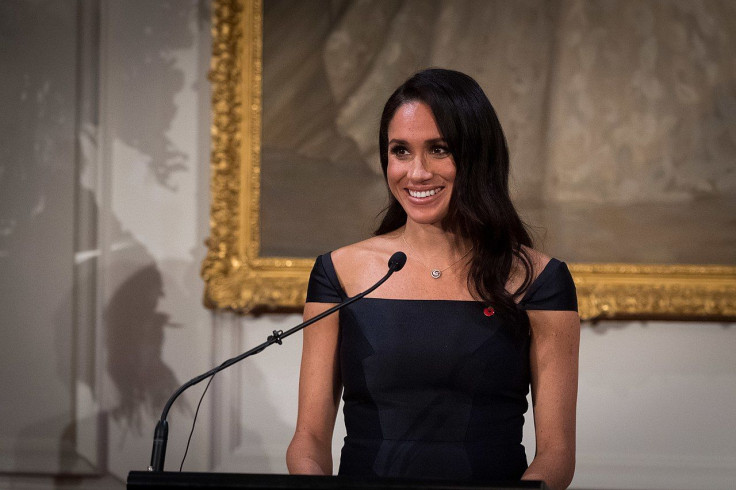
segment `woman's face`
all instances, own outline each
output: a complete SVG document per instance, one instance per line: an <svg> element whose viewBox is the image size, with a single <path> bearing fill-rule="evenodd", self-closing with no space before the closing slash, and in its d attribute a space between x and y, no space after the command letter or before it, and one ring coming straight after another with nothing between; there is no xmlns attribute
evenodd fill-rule
<svg viewBox="0 0 736 490"><path fill-rule="evenodd" d="M420 224L439 224L448 212L456 171L455 162L436 124L431 108L423 102L413 101L400 105L388 126L388 156L387 179L389 188L406 213L408 219Z"/></svg>

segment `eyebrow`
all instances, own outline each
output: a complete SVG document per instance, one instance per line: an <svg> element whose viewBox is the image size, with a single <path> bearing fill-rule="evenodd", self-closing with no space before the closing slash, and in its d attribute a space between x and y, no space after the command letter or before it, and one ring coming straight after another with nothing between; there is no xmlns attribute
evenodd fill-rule
<svg viewBox="0 0 736 490"><path fill-rule="evenodd" d="M434 144L441 143L447 144L446 140L443 138L432 138L434 139L427 140L426 143L430 144ZM408 145L408 143L406 140L398 139L391 139L388 143L389 145L393 144L397 144Z"/></svg>

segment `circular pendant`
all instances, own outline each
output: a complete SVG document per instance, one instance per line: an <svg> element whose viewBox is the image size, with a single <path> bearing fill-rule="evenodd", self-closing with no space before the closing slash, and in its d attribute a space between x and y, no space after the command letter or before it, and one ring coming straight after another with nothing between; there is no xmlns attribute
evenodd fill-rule
<svg viewBox="0 0 736 490"><path fill-rule="evenodd" d="M440 278L441 276L441 271L437 269L433 269L431 272L431 276L436 279Z"/></svg>

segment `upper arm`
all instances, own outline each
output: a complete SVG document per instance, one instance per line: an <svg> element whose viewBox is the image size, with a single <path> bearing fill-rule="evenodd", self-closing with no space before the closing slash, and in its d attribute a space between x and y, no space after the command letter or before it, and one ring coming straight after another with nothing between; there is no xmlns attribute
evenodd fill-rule
<svg viewBox="0 0 736 490"><path fill-rule="evenodd" d="M580 333L580 321L577 311L556 311L532 310L528 312L531 328L530 362L532 399L533 404L537 450L538 454L546 450L561 449L567 452L574 463L575 439L575 424L578 377L578 364Z"/></svg>
<svg viewBox="0 0 736 490"><path fill-rule="evenodd" d="M339 329L338 312L311 325L303 330L303 347L300 372L298 412L296 431L306 433L326 443L331 440L342 388L339 369L338 345ZM333 306L329 303L306 303L304 310L304 320L311 318Z"/></svg>

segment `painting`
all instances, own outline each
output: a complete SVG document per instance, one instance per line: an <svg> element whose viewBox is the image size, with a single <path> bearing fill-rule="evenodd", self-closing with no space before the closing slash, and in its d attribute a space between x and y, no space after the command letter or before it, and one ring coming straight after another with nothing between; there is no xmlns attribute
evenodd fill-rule
<svg viewBox="0 0 736 490"><path fill-rule="evenodd" d="M388 199L377 155L377 127L383 102L400 83L417 70L431 65L463 70L478 80L495 106L507 136L512 157L512 198L541 250L569 262L578 288L581 317L736 318L736 82L736 72L726 48L736 41L736 12L726 1L686 6L659 2L495 1L333 1L315 10L308 1L215 1L212 79L213 85L212 220L209 252L202 269L207 306L244 312L267 309L297 309L303 304L307 278L314 256L370 236Z"/></svg>

